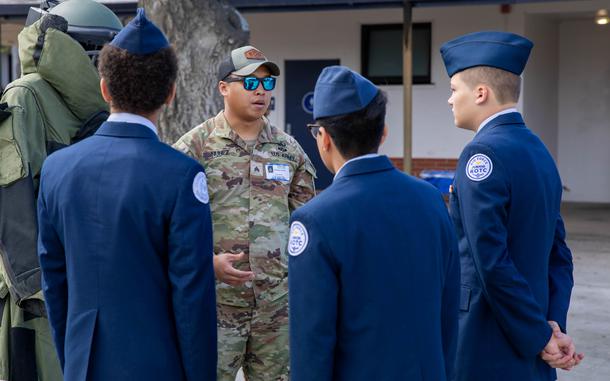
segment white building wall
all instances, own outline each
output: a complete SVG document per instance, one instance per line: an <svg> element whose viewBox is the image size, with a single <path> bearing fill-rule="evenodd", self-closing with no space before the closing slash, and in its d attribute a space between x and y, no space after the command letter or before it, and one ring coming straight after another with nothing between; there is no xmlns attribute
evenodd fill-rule
<svg viewBox="0 0 610 381"><path fill-rule="evenodd" d="M564 183L569 189L564 195L564 200L575 201L610 202L610 32L610 28L597 26L588 20L562 21L560 25L559 74L559 133L558 156L559 169Z"/></svg>
<svg viewBox="0 0 610 381"><path fill-rule="evenodd" d="M535 47L532 51L527 67L527 77L523 84L524 102L523 112L529 128L539 135L553 156L557 161L558 127L558 93L559 67L557 63L559 58L559 45L558 41L559 35L558 21L548 16L527 16L525 32L528 38L534 42Z"/></svg>
<svg viewBox="0 0 610 381"><path fill-rule="evenodd" d="M514 5L510 14L501 14L499 5L414 8L414 22L432 22L432 36L431 85L413 85L413 158L457 158L463 147L472 137L472 133L454 128L451 112L446 102L449 95L449 82L439 52L442 43L461 34L483 30L502 30L523 34L532 39L535 45L531 60L524 74L522 98L519 105L530 127L539 134L557 161L564 184L571 190L564 194L564 200L610 202L610 171L606 170L610 162L610 98L610 71L609 26L602 31L593 22L594 12L600 8L610 9L610 0L580 0ZM260 13L245 13L251 28L251 42L283 68L284 60L303 59L340 59L342 64L360 71L361 24L402 23L402 9L368 9L347 11ZM380 151L392 157L402 157L402 85L381 87L389 94L388 121L390 136ZM276 109L271 116L273 123L284 128L284 78L280 76L275 94Z"/></svg>
<svg viewBox="0 0 610 381"><path fill-rule="evenodd" d="M251 43L260 49L271 59L276 60L282 70L284 60L303 59L340 59L341 63L360 72L360 48L361 24L402 23L402 9L368 9L352 11L260 13L245 14L251 28ZM446 101L449 96L449 82L439 52L442 43L461 34L483 29L493 29L505 19L497 6L422 8L415 11L414 22L432 22L432 85L415 85L413 91L413 156L420 158L457 158L462 148L470 139L473 134L454 127L451 111ZM402 110L402 86L381 86L389 95L389 104L387 121L390 128L389 136L381 151L393 157L403 157ZM276 111L272 117L277 126L285 125L284 104L284 81L280 75L276 92ZM456 11L464 16L456 19Z"/></svg>

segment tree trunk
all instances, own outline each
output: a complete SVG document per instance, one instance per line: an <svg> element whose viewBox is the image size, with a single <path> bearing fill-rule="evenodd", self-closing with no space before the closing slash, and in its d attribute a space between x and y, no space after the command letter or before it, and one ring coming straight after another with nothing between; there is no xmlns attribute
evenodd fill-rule
<svg viewBox="0 0 610 381"><path fill-rule="evenodd" d="M223 102L217 88L218 81L217 76L219 66L229 55L231 50L247 44L249 39L249 27L243 16L225 0L140 0L140 5L145 7L147 16L165 33L176 52L178 60L177 95L173 103L164 110L160 117L158 125L160 138L171 145L183 134L217 113L223 108Z"/></svg>

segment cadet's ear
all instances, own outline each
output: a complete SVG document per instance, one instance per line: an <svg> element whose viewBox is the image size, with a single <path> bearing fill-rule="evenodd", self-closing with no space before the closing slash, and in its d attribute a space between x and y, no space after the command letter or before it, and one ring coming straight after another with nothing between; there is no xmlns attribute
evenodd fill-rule
<svg viewBox="0 0 610 381"><path fill-rule="evenodd" d="M170 93L167 98L165 102L165 105L170 105L173 101L175 99L176 93L176 87L177 89L176 83L173 83Z"/></svg>
<svg viewBox="0 0 610 381"><path fill-rule="evenodd" d="M321 127L319 131L322 147L321 147L324 152L326 152L330 150L332 142L332 140L330 136L326 131L324 127Z"/></svg>
<svg viewBox="0 0 610 381"><path fill-rule="evenodd" d="M487 86L483 84L478 84L475 89L475 102L477 105L481 105L488 101L490 97L490 88Z"/></svg>
<svg viewBox="0 0 610 381"><path fill-rule="evenodd" d="M388 135L388 128L387 124L384 124L384 127L380 143L380 146L384 143Z"/></svg>
<svg viewBox="0 0 610 381"><path fill-rule="evenodd" d="M112 100L111 96L104 78L101 78L100 81L100 88L102 96L105 102L109 104L110 105Z"/></svg>

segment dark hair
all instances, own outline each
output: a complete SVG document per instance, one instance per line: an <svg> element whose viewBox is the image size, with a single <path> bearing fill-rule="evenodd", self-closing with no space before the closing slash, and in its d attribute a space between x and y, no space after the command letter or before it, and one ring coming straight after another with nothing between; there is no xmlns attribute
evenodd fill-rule
<svg viewBox="0 0 610 381"><path fill-rule="evenodd" d="M339 152L345 159L349 159L366 154L377 152L382 139L385 123L385 119L387 98L384 92L380 90L374 98L364 109L347 114L317 119L316 123L323 127L331 137Z"/></svg>
<svg viewBox="0 0 610 381"><path fill-rule="evenodd" d="M177 60L174 50L170 47L164 48L154 53L146 55L139 55L131 54L126 50L107 44L100 53L99 68L99 73L106 83L112 99L112 106L122 111L140 114L147 114L155 111L163 105L170 93L177 76Z"/></svg>

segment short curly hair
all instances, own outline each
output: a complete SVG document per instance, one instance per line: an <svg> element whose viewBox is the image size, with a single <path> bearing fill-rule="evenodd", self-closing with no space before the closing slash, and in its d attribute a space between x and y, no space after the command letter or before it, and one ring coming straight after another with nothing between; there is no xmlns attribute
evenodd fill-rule
<svg viewBox="0 0 610 381"><path fill-rule="evenodd" d="M101 76L106 82L112 101L112 107L121 111L139 114L148 114L157 110L164 104L171 92L172 87L176 80L177 74L177 58L172 47L164 48L154 53L146 55L131 54L126 50L107 44L100 53L98 70Z"/></svg>

